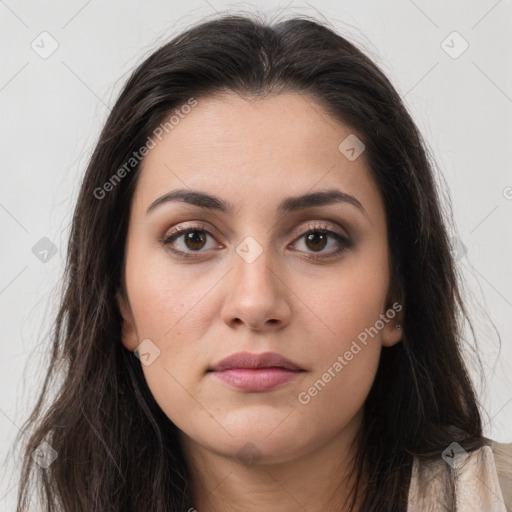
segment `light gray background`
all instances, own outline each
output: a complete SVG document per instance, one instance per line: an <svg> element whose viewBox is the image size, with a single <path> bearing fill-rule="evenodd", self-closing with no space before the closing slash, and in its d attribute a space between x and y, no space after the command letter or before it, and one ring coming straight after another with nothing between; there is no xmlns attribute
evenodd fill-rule
<svg viewBox="0 0 512 512"><path fill-rule="evenodd" d="M132 69L155 48L201 18L220 12L260 11L323 16L378 63L400 93L424 135L447 182L458 229L452 234L460 239L458 264L472 297L470 305L485 370L485 389L476 382L487 415L484 419L486 436L502 442L512 442L512 168L512 0L456 1L397 0L393 2L361 1L276 2L232 3L211 0L169 1L40 1L0 0L1 60L0 90L1 120L1 164L0 221L2 229L0 291L2 325L0 371L0 464L7 460L1 472L0 511L13 511L18 478L8 452L19 426L23 423L40 387L48 344L46 335L55 311L59 280L64 262L69 226L80 180L97 136L120 89ZM44 60L30 45L45 30L59 43L56 51ZM58 247L58 253L44 264L32 252L33 245L46 236ZM456 30L470 46L456 59L445 52L445 44L457 51L463 42L448 36Z"/></svg>

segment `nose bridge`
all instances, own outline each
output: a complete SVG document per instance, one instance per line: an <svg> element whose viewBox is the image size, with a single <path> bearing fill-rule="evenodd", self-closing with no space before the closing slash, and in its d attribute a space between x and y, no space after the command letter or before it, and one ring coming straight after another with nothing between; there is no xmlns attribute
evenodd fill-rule
<svg viewBox="0 0 512 512"><path fill-rule="evenodd" d="M282 279L275 270L276 266L270 239L266 237L247 236L236 248L233 263L234 267L229 290L223 310L224 320L229 323L236 321L241 321L253 328L262 328L270 319L272 324L287 321L289 316L289 309L284 292Z"/></svg>
<svg viewBox="0 0 512 512"><path fill-rule="evenodd" d="M242 292L246 300L245 294L247 293L249 300L254 294L263 298L262 295L266 295L266 300L270 294L278 292L275 281L277 277L272 269L275 265L272 261L272 248L270 238L259 236L258 240L253 236L247 236L236 248L236 257L234 258L235 272L235 278L238 292Z"/></svg>

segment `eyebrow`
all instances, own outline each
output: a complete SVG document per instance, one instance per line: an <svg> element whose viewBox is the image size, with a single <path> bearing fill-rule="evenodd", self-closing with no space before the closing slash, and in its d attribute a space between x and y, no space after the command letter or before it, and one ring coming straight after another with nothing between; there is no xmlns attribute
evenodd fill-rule
<svg viewBox="0 0 512 512"><path fill-rule="evenodd" d="M358 199L351 195L336 189L322 191L298 196L294 196L286 198L278 205L277 212L279 214L289 213L308 208L329 205L337 203L344 203L352 205L357 208L368 217L368 214ZM220 212L232 216L235 210L234 205L218 197L199 191L187 189L177 189L163 195L155 200L148 208L146 214L148 214L159 206L169 202L178 201L184 202L198 207Z"/></svg>

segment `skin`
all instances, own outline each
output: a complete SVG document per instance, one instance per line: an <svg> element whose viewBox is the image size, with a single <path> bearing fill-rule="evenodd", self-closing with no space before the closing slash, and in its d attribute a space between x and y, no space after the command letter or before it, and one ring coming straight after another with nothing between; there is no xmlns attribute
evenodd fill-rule
<svg viewBox="0 0 512 512"><path fill-rule="evenodd" d="M142 366L149 388L158 404L179 429L183 447L191 468L195 509L199 511L319 511L331 510L336 502L342 511L351 478L350 459L354 454L353 441L361 425L363 405L373 382L382 347L399 343L402 333L393 327L402 321L400 312L379 331L308 404L300 404L298 394L309 389L365 329L371 327L394 303L386 300L391 281L384 203L370 174L363 154L351 162L337 147L353 130L328 115L314 99L291 92L260 99L244 99L232 92L214 97L204 98L146 155L131 207L126 249L125 276L126 296L118 294L119 307L124 319L123 344L131 352L146 338L161 351L151 364ZM205 371L228 355L244 350L255 353L276 351L305 369L294 380L272 391L253 393L237 390ZM277 205L285 198L334 188L356 197L367 213L347 203L317 206L291 213L276 214ZM165 203L146 214L146 210L157 198L177 188L201 190L234 204L233 216L177 201ZM181 260L158 241L175 226L189 227L198 224L212 234L191 245L183 235L170 244L194 257ZM340 245L333 236L308 243L300 228L321 226L347 237L353 243L337 255L333 253ZM235 251L247 236L254 237L263 252L250 264ZM254 458L245 462L237 453L250 442Z"/></svg>

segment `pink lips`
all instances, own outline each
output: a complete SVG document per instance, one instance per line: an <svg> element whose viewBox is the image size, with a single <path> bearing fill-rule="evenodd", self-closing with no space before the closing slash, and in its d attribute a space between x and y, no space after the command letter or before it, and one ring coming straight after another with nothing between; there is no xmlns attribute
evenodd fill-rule
<svg viewBox="0 0 512 512"><path fill-rule="evenodd" d="M233 386L244 391L251 392L259 392L271 390L284 384L296 378L298 374L304 371L297 365L283 356L274 352L269 352L258 354L254 354L247 352L239 352L224 359L208 370L216 377Z"/></svg>

